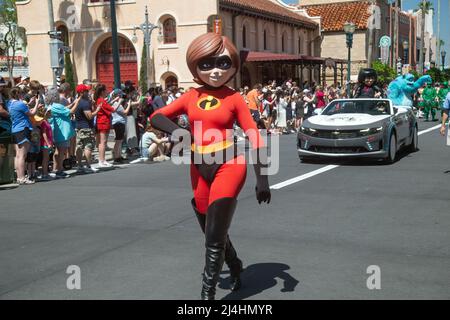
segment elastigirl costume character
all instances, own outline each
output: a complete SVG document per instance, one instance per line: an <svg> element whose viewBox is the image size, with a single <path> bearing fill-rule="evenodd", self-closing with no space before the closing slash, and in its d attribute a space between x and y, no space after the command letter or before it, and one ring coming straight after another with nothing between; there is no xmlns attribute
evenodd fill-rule
<svg viewBox="0 0 450 320"><path fill-rule="evenodd" d="M270 203L271 196L267 175L261 174L265 165L263 157L266 153L266 147L247 106L241 95L225 85L235 76L240 65L240 59L236 48L228 38L212 33L207 33L195 39L190 45L187 52L187 64L194 77L194 81L203 86L191 90L169 105L155 112L151 118L151 126L172 135L176 131L182 140L192 138L191 157L193 161L190 166L192 187L194 195L192 204L201 228L205 235L206 256L201 295L202 300L214 300L217 282L224 262L229 266L231 278L231 290L235 291L241 287L240 274L244 268L228 236L228 232L237 203L237 198L245 182L247 170L245 156L237 153L233 135L233 124L236 120L247 135L252 145L254 167L257 179L256 188L256 196L259 203L264 202ZM182 113L188 115L191 132L180 128L173 120ZM210 162L211 157L223 161Z"/></svg>
<svg viewBox="0 0 450 320"><path fill-rule="evenodd" d="M354 94L354 98L375 98L384 97L384 93L382 89L376 85L377 79L377 74L375 70L370 68L365 68L360 70L358 77L358 85Z"/></svg>

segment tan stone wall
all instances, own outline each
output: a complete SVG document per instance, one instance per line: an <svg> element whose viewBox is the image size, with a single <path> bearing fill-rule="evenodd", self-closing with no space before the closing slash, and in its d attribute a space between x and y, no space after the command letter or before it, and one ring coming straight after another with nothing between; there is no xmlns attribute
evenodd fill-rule
<svg viewBox="0 0 450 320"><path fill-rule="evenodd" d="M347 59L348 54L348 50L346 44L346 35L343 33L324 33L324 36L322 44L322 57L331 57L341 59ZM366 60L366 36L365 32L356 31L353 37L353 46L351 52L352 60Z"/></svg>
<svg viewBox="0 0 450 320"><path fill-rule="evenodd" d="M163 45L158 29L152 32L151 50L153 58L155 81L162 84L167 76L174 75L178 78L179 84L184 87L195 86L185 61L185 54L189 45L196 36L207 32L207 18L218 13L218 0L193 0L189 1L169 0L162 1L154 0L119 0L116 5L118 34L132 41L135 27L144 22L145 4L149 7L149 21L159 26L167 16L173 17L177 24L177 44ZM53 0L55 23L67 25L69 32L69 44L72 48L72 59L77 81L97 79L96 60L96 53L102 42L110 37L110 4L90 4L83 0ZM283 53L296 54L311 54L311 40L317 32L244 16L238 16L235 21L235 40L238 50L247 49L254 51L264 51L264 29L268 32L268 51L282 53L282 33L286 38L286 47ZM29 62L31 77L47 85L52 83L52 76L50 65L49 38L47 34L49 30L47 2L40 0L31 0L24 4L18 5L19 23L27 29ZM232 39L233 30L231 14L220 11L223 21L223 33ZM144 41L142 31L136 30L137 41L133 43L137 55L139 68ZM242 26L247 25L247 48L242 47ZM301 39L300 49L298 39L299 35ZM256 73L256 69L251 68L252 72Z"/></svg>
<svg viewBox="0 0 450 320"><path fill-rule="evenodd" d="M189 1L167 0L163 1L151 0L119 0L116 5L118 33L132 41L134 27L144 22L144 9L147 4L149 8L149 22L157 24L169 15L175 18L177 25L177 44L165 45L158 39L159 30L154 30L152 36L151 50L154 57L155 76L156 82L160 82L169 74L175 74L182 86L194 85L191 75L185 63L185 53L190 42L197 36L207 31L207 20L209 16L217 14L217 0L197 0ZM53 0L55 22L66 24L69 30L70 45L73 51L72 58L76 75L78 81L96 78L96 67L95 58L97 50L102 41L110 37L110 9L109 4L86 4L86 0ZM52 83L52 76L50 68L49 38L47 34L49 30L47 2L40 0L31 0L23 4L18 4L18 16L20 25L27 29L28 51L31 77L38 80L47 85ZM140 61L143 45L143 32L136 30L137 42L133 43L138 59L138 68L140 68Z"/></svg>

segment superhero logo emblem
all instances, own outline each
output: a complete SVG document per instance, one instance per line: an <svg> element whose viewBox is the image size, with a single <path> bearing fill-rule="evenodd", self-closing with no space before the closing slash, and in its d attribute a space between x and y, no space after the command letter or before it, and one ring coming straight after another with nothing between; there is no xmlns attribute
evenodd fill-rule
<svg viewBox="0 0 450 320"><path fill-rule="evenodd" d="M201 109L206 110L204 111L209 111L217 109L221 106L221 102L216 98L212 96L208 96L206 97L201 99L197 102L197 106Z"/></svg>

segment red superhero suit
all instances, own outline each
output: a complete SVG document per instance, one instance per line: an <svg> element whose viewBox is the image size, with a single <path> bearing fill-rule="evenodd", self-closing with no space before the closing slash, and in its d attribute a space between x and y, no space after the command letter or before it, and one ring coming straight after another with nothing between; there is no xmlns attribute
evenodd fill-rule
<svg viewBox="0 0 450 320"><path fill-rule="evenodd" d="M265 146L245 102L239 93L227 87L223 87L219 89L208 89L204 88L193 89L168 106L161 109L156 112L162 114L171 119L183 114L187 114L192 129L193 143L193 151L202 154L208 149L218 151L218 149L225 150L226 146L233 147L233 124L236 119L244 131L251 131L259 133L248 137L254 149ZM191 164L191 179L196 206L200 213L206 214L207 208L215 201L222 198L236 198L245 182L246 172L246 165L242 155L237 164L233 164L234 158L223 164L218 169L213 180L209 181L208 172L202 176L199 171L201 164ZM219 130L222 134L219 141L216 135L212 138L204 133L211 129ZM194 128L199 128L202 130L197 132Z"/></svg>
<svg viewBox="0 0 450 320"><path fill-rule="evenodd" d="M187 56L188 64L197 81L205 86L190 91L169 105L155 112L151 117L151 126L177 137L179 131L183 140L188 139L192 144L191 180L194 196L192 204L205 237L206 249L201 298L207 300L215 299L215 289L224 261L230 267L231 289L236 290L240 288L241 282L242 263L229 239L228 231L237 203L238 195L244 185L247 171L244 155L237 154L233 137L233 124L236 120L246 132L253 147L253 153L267 149L246 104L240 94L224 85L237 72L237 68L231 68L239 65L237 51L227 38L211 33L198 37L190 46ZM259 155L251 158L256 160L254 167L257 178L256 196L259 202L270 202L270 192L267 176L261 174L261 170L264 166ZM182 114L187 114L192 132L180 128L171 120ZM210 163L204 159L216 156L216 162Z"/></svg>

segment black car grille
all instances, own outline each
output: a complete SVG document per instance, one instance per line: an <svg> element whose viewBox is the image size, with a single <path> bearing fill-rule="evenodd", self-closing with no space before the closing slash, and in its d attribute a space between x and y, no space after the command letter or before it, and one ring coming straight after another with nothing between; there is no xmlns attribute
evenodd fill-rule
<svg viewBox="0 0 450 320"><path fill-rule="evenodd" d="M361 136L360 134L360 130L317 130L313 136L318 138L331 139L346 139L357 138Z"/></svg>
<svg viewBox="0 0 450 320"><path fill-rule="evenodd" d="M368 152L367 148L361 147L329 147L317 146L313 146L309 148L309 151L323 153L336 153L348 154L359 153Z"/></svg>

